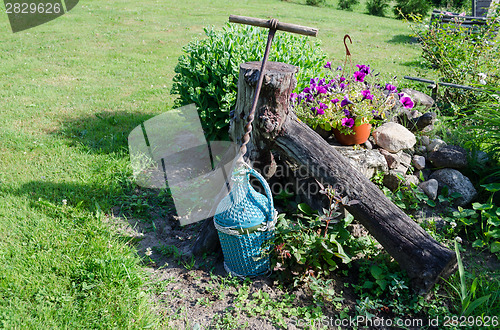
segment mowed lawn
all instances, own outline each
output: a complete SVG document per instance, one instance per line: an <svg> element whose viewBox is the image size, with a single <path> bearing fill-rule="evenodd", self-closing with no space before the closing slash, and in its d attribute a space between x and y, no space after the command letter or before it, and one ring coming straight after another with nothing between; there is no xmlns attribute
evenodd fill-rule
<svg viewBox="0 0 500 330"><path fill-rule="evenodd" d="M352 38L353 61L370 65L388 76L410 74L416 69L411 66L419 54L418 46L408 43L409 28L404 23L393 19L373 17L357 12L337 11L334 6L319 8L304 5L305 1L255 0L242 1L204 0L180 1L82 0L71 12L44 25L15 34L11 32L4 6L0 6L0 328L133 328L156 325L147 294L142 291L145 276L142 272L140 258L131 247L108 229L107 217L112 207L119 206L133 187L128 166L127 137L130 131L142 122L171 108L174 98L169 94L175 65L184 45L194 37L203 37L203 28L210 25L221 28L232 14L269 18L319 28L324 50L335 60L342 61L344 54L343 37L347 32Z"/></svg>

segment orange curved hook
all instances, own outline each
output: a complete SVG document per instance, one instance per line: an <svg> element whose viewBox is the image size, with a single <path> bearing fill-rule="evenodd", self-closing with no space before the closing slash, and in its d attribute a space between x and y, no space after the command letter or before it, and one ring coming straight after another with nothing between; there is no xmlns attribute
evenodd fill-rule
<svg viewBox="0 0 500 330"><path fill-rule="evenodd" d="M351 56L351 54L348 48L346 41L346 39L350 39L349 40L352 45L352 40L350 36L347 33L344 37L344 44L346 51L346 56Z"/></svg>

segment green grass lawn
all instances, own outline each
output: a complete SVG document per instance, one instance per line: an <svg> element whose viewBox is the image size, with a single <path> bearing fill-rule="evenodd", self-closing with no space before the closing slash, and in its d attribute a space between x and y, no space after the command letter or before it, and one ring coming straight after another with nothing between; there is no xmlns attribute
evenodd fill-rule
<svg viewBox="0 0 500 330"><path fill-rule="evenodd" d="M86 0L80 2L70 13L39 27L13 34L10 29L4 7L0 8L0 321L0 327L21 328L111 328L144 327L154 321L145 294L141 291L143 276L139 258L133 249L112 234L105 221L107 213L122 200L132 187L128 165L127 134L142 122L171 108L174 100L169 92L176 62L186 44L194 37L201 37L204 26L222 27L230 14L260 17L275 17L285 22L317 27L325 50L334 59L343 61L344 51L342 39L347 32L354 42L350 48L356 63L366 63L390 76L410 74L416 69L411 66L419 54L418 46L408 43L409 30L403 22L364 15L362 11L348 12L338 11L331 7L313 8L299 2L252 0L229 2L220 0L166 1L148 1L114 0L105 2Z"/></svg>

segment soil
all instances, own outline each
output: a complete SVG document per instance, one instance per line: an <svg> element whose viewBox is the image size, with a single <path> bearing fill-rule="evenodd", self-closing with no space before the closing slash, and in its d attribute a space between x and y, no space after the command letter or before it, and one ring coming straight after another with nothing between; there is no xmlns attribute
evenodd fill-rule
<svg viewBox="0 0 500 330"><path fill-rule="evenodd" d="M155 311L171 329L237 329L241 328L252 329L281 329L274 319L260 315L251 315L241 311L235 306L239 288L244 284L229 278L227 285L221 282L229 277L223 267L223 258L221 253L196 257L191 254L191 248L202 222L181 227L174 214L151 214L149 221L111 215L107 217L111 225L120 236L125 237L136 247L139 255L143 260L148 279L145 289L151 296ZM283 291L272 277L257 277L250 282L246 282L249 287L249 298L254 293L260 291L267 293L270 301L281 301L288 292L295 295L294 307L314 305L311 293L305 286L296 287L290 292ZM347 277L333 277L335 292L342 292L342 307L337 309L331 304L325 304L321 310L328 320L338 320L341 309L354 316L357 296L350 286L343 285L358 279L356 267L354 264ZM463 256L466 270L474 260L478 260L480 266L492 270L500 269L498 259L491 255L478 255L478 252L467 249ZM309 328L307 324L299 325L296 319L284 318L283 322L287 329L300 329ZM359 231L360 235L368 234L359 224L353 232ZM383 317L387 315L382 308L377 316ZM117 207L112 214L121 214Z"/></svg>

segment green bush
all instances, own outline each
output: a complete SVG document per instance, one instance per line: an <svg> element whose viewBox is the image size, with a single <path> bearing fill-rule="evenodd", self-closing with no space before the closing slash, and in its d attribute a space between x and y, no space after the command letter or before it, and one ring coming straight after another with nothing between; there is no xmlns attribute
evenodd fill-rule
<svg viewBox="0 0 500 330"><path fill-rule="evenodd" d="M325 3L325 0L306 0L306 4L308 5L317 6L317 5Z"/></svg>
<svg viewBox="0 0 500 330"><path fill-rule="evenodd" d="M458 24L451 25L434 23L429 26L421 21L414 29L421 41L422 55L425 63L436 71L439 76L440 81L450 83L469 86L479 86L484 89L494 88L500 81L500 46L498 39L490 39L492 31L499 26L493 19L480 30L472 31ZM480 93L454 88L445 88L438 100L446 114L456 114L482 100L486 96Z"/></svg>
<svg viewBox="0 0 500 330"><path fill-rule="evenodd" d="M385 15L385 11L389 6L388 0L368 0L366 3L366 8L369 14L371 15L384 17Z"/></svg>
<svg viewBox="0 0 500 330"><path fill-rule="evenodd" d="M418 15L422 17L426 17L430 9L431 5L428 1L424 0L397 0L394 8L394 12L397 18L408 18L412 15Z"/></svg>
<svg viewBox="0 0 500 330"><path fill-rule="evenodd" d="M228 138L229 112L235 107L237 92L237 84L240 64L249 61L262 61L268 30L246 26L229 24L220 31L209 28L204 29L207 38L192 41L182 49L185 54L181 56L175 69L176 74L173 79L174 83L171 92L179 95L175 106L180 106L195 103L198 107L203 129L208 140L224 140ZM300 68L296 76L298 83L298 89L304 88L309 82L309 78L315 75L315 72L320 71L325 62L326 56L319 46L319 40L282 32L278 32L275 36L270 54L269 60L292 64Z"/></svg>
<svg viewBox="0 0 500 330"><path fill-rule="evenodd" d="M359 0L339 0L338 7L339 9L344 10L352 11L353 8L352 7L358 4L359 4Z"/></svg>

